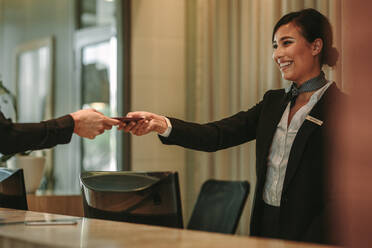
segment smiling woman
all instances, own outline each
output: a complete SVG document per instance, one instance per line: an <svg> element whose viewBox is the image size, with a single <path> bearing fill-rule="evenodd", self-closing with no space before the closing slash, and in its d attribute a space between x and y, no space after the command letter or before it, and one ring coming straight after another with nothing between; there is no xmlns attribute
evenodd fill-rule
<svg viewBox="0 0 372 248"><path fill-rule="evenodd" d="M336 49L332 47L333 38L331 26L327 18L317 11L311 9L307 9L302 11L288 14L282 17L275 26L273 30L272 40L273 44L273 58L279 68L284 79L292 81L292 95L295 91L295 96L293 96L292 103L288 118L289 124L296 112L309 102L314 90L319 89L325 85L326 81L321 70L324 63L330 66L335 66L338 57L338 53ZM300 90L303 94L297 97Z"/></svg>
<svg viewBox="0 0 372 248"><path fill-rule="evenodd" d="M330 242L327 232L327 209L333 197L327 194L325 184L327 167L326 156L329 152L326 139L329 128L329 116L326 110L334 102L334 98L343 99L344 95L333 82L328 81L321 69L323 64L334 65L336 60L330 60L330 51L332 47L332 38L330 25L326 17L314 9L305 9L300 11L289 13L279 20L273 31L273 58L281 71L283 78L293 82L289 89L270 90L265 94L262 101L246 111L242 111L230 117L205 124L192 123L147 112L130 112L127 117L143 117L140 121L121 125L122 129L135 135L144 135L150 132L157 132L161 141L165 144L177 145L197 150L211 152L239 145L252 140L256 140L256 167L257 179L254 204L251 216L251 235L265 237L325 243Z"/></svg>
<svg viewBox="0 0 372 248"><path fill-rule="evenodd" d="M332 30L331 26L326 17L317 11L310 9L285 15L280 19L274 28L272 38L274 51L273 56L274 61L278 64L284 78L288 80L293 81L299 86L307 80L315 77L319 74L323 64L334 66L338 58L338 53L336 48L332 47L333 39Z"/></svg>
<svg viewBox="0 0 372 248"><path fill-rule="evenodd" d="M273 58L279 67L283 77L287 80L293 81L300 85L306 81L319 75L320 71L320 61L319 63L320 52L322 48L322 40L319 38L310 43L302 36L301 29L291 22L280 27L275 34L273 42L274 51L273 52Z"/></svg>

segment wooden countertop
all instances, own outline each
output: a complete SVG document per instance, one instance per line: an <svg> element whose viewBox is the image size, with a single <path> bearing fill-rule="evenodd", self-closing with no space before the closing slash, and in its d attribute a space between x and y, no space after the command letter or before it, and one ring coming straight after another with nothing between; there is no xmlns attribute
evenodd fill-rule
<svg viewBox="0 0 372 248"><path fill-rule="evenodd" d="M333 246L326 246L277 240L254 238L242 236L218 234L205 232L177 229L110 221L84 218L78 218L78 224L72 225L26 226L23 221L41 220L60 219L65 218L70 219L75 217L28 211L0 208L0 247L103 247L107 248L126 247L162 247L166 248L189 247L195 248L202 247L238 247L263 248L267 247L272 248L329 248Z"/></svg>

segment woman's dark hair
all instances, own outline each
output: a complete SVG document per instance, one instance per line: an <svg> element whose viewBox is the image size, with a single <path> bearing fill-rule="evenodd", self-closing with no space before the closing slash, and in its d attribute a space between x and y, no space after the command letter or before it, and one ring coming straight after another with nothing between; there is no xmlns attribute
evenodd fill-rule
<svg viewBox="0 0 372 248"><path fill-rule="evenodd" d="M322 39L323 43L323 47L320 56L320 65L326 64L332 67L336 64L339 55L337 49L332 46L333 41L332 28L327 18L315 9L310 8L295 12L289 13L285 15L278 21L273 30L272 41L274 41L275 34L280 27L291 22L301 29L301 32L304 38L310 43L311 43L318 38Z"/></svg>

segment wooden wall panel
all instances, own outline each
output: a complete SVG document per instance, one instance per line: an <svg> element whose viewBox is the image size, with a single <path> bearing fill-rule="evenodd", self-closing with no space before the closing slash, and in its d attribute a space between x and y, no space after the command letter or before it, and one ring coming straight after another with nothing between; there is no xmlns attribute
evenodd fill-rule
<svg viewBox="0 0 372 248"><path fill-rule="evenodd" d="M74 216L78 216L83 217L83 212L82 195L40 195L28 194L27 197L28 207L30 211L44 212L49 213L68 215Z"/></svg>

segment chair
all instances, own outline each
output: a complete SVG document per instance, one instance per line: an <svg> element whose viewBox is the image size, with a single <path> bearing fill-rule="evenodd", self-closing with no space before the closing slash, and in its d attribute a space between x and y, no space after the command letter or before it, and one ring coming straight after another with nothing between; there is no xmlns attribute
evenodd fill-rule
<svg viewBox="0 0 372 248"><path fill-rule="evenodd" d="M234 234L236 230L243 209L249 192L249 183L246 181L232 181L208 180L203 184L188 224L187 229L230 234Z"/></svg>
<svg viewBox="0 0 372 248"><path fill-rule="evenodd" d="M27 200L26 195L24 178L22 169L14 169L0 168L0 208L11 208L23 210L28 210Z"/></svg>
<svg viewBox="0 0 372 248"><path fill-rule="evenodd" d="M104 219L162 226L183 228L182 212L179 187L178 176L178 172L140 172L119 171L115 172L85 172L80 175L83 199L84 213L85 217Z"/></svg>

